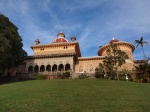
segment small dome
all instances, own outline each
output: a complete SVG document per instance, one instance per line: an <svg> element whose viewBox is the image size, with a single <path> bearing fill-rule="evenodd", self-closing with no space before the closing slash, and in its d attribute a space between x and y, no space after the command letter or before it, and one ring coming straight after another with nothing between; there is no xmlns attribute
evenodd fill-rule
<svg viewBox="0 0 150 112"><path fill-rule="evenodd" d="M65 35L62 31L58 33L57 36L58 37L64 37L65 39Z"/></svg>
<svg viewBox="0 0 150 112"><path fill-rule="evenodd" d="M120 41L118 40L113 37L112 41L111 39L109 43L118 42Z"/></svg>
<svg viewBox="0 0 150 112"><path fill-rule="evenodd" d="M54 43L61 42L69 42L64 38L56 38L54 41Z"/></svg>
<svg viewBox="0 0 150 112"><path fill-rule="evenodd" d="M65 34L62 32L61 32L57 34L57 39L56 37L53 43L59 43L64 42L68 42L67 38L66 40L65 38Z"/></svg>

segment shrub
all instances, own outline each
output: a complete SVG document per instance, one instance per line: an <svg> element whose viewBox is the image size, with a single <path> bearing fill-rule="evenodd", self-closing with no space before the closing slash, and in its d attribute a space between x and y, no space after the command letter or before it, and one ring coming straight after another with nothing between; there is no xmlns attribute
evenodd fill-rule
<svg viewBox="0 0 150 112"><path fill-rule="evenodd" d="M63 75L59 73L57 75L57 79L63 79Z"/></svg>
<svg viewBox="0 0 150 112"><path fill-rule="evenodd" d="M78 77L78 79L85 79L89 77L85 74L80 74Z"/></svg>
<svg viewBox="0 0 150 112"><path fill-rule="evenodd" d="M106 78L113 80L115 80L117 77L116 70L111 70L113 71L108 72Z"/></svg>
<svg viewBox="0 0 150 112"><path fill-rule="evenodd" d="M97 72L95 72L95 76L97 79L101 78L101 74Z"/></svg>
<svg viewBox="0 0 150 112"><path fill-rule="evenodd" d="M66 79L68 79L70 76L71 75L70 72L64 72L63 74L63 78Z"/></svg>
<svg viewBox="0 0 150 112"><path fill-rule="evenodd" d="M47 77L42 74L37 74L36 76L36 80L45 80L46 78Z"/></svg>
<svg viewBox="0 0 150 112"><path fill-rule="evenodd" d="M104 78L104 75L102 73L96 72L95 71L95 76L97 79L102 78Z"/></svg>

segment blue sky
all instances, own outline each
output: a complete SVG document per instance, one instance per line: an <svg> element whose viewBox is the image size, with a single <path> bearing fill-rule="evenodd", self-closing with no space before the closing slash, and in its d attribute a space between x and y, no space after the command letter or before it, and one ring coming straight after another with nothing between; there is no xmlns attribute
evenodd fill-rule
<svg viewBox="0 0 150 112"><path fill-rule="evenodd" d="M97 56L97 52L100 46L102 46L106 44L114 37L119 40L122 41L130 42L135 45L134 41L138 39L143 36L145 41L149 42L149 45L144 47L146 55L150 57L150 49L149 51L150 43L150 0L0 0L0 12L9 18L19 29L19 33L23 40L24 47L23 48L27 51L28 55L33 55L33 51L31 50L30 45L34 45L35 39L40 38L41 44L45 44L52 43L55 38L60 31L64 32L69 42L72 35L75 35L79 43L82 56ZM142 49L139 46L133 53L135 59L143 59Z"/></svg>

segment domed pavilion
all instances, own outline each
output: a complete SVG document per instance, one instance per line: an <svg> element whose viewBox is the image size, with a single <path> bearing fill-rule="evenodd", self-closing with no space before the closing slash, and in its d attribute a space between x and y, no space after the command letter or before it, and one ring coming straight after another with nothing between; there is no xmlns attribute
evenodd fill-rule
<svg viewBox="0 0 150 112"><path fill-rule="evenodd" d="M65 35L63 32L59 32L57 35L57 37L49 44L40 44L40 39L36 39L35 44L35 45L30 46L34 53L34 55L30 56L27 57L22 68L22 73L35 74L39 73L44 74L49 76L49 79L51 79L54 74L56 74L68 71L74 74L74 78L79 77L77 76L81 73L94 74L95 72L95 67L96 69L99 65L99 63L102 63L104 59L107 54L106 51L111 43L113 43L117 44L120 49L125 52L126 52L129 57L129 59L127 59L125 64L123 65L121 69L125 69L132 70L134 65L134 60L133 53L135 48L134 45L128 42L124 42L116 39L114 38L108 42L108 44L101 46L98 51L98 55L96 56L92 56L82 57L81 54L79 44L76 40L76 38L75 36L69 37L72 39L69 41L67 40Z"/></svg>

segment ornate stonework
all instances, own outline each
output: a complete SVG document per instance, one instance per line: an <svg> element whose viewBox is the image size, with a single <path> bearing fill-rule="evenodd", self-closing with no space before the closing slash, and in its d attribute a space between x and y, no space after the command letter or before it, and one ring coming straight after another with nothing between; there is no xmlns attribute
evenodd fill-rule
<svg viewBox="0 0 150 112"><path fill-rule="evenodd" d="M45 74L51 74L57 72L70 71L73 73L74 77L77 77L77 74L80 73L85 73L94 74L96 66L97 68L100 62L101 64L106 55L106 49L108 48L109 44L107 44L101 47L100 48L98 51L98 56L90 57L82 57L81 54L79 44L76 40L76 37L74 36L71 37L72 42L67 42L69 41L65 38L65 34L61 32L60 32L52 43L48 44L38 44L40 43L39 40L36 40L36 45L32 45L31 47L34 53L34 55L32 56L28 56L25 61L25 67L24 71L27 73L35 73L39 72ZM126 42L120 42L119 40L115 39L110 41L111 42L115 42L119 46L121 50L126 52L128 54L129 58L126 62L127 63L122 66L122 69L127 69L131 70L133 69L134 61L133 54L132 54L135 48L133 44Z"/></svg>

